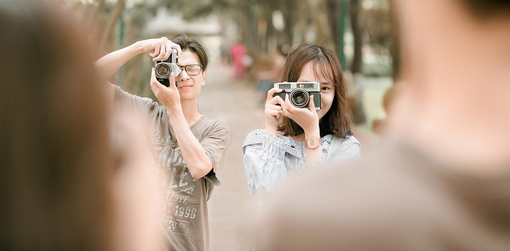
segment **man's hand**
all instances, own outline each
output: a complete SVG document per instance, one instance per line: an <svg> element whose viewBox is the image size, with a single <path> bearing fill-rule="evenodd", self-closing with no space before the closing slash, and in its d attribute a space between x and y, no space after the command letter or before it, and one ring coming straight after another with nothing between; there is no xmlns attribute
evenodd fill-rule
<svg viewBox="0 0 510 251"><path fill-rule="evenodd" d="M162 84L157 80L155 76L155 71L152 67L150 85L152 90L156 97L166 108L171 110L176 109L182 109L180 99L180 95L175 83L174 73L172 72L169 77L169 82L170 84L168 88Z"/></svg>
<svg viewBox="0 0 510 251"><path fill-rule="evenodd" d="M149 39L140 41L140 45L142 49L146 52L153 58L153 62L167 60L170 55L172 51L172 47L178 51L178 56L182 52L180 46L174 43L165 37L155 39Z"/></svg>

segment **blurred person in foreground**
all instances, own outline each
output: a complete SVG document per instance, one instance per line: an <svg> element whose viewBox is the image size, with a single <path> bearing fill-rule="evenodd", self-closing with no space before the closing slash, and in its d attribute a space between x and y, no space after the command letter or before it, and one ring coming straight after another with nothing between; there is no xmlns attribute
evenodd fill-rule
<svg viewBox="0 0 510 251"><path fill-rule="evenodd" d="M135 146L143 142L143 137L133 136L133 131L141 132L143 124L133 123L129 115L119 115L112 119L104 87L98 80L93 66L92 51L77 22L52 2L24 0L2 0L0 4L0 94L0 223L0 250L124 250L128 249L151 250L159 247L164 233L159 228L153 209L157 204L157 187L152 184L157 180L143 168L131 164L143 161L144 154ZM115 136L110 131L110 124L116 125Z"/></svg>
<svg viewBox="0 0 510 251"><path fill-rule="evenodd" d="M402 60L400 78L402 87L390 109L390 123L387 128L387 143L376 152L364 154L363 159L349 164L334 165L297 180L283 189L263 215L258 242L259 250L510 250L510 112L510 1L492 0L395 0L399 28Z"/></svg>
<svg viewBox="0 0 510 251"><path fill-rule="evenodd" d="M166 233L167 248L174 250L209 250L209 230L207 202L211 196L214 187L220 184L223 158L230 140L230 130L225 122L201 114L198 110L198 97L206 81L207 55L200 43L184 34L179 34L170 41L166 37L138 41L131 45L108 54L96 61L96 67L104 80L113 74L131 58L142 53L147 53L152 57L154 62L166 60L171 54L172 48L179 51L177 65L183 70L175 77L173 71L169 78L169 88L156 79L154 69L150 78L151 88L161 105L150 99L129 94L113 84L105 83L110 92L109 99L120 109L133 109L140 116L139 120L146 120L151 129L148 147L151 153L150 163L154 165L154 170L162 180L161 185L167 192L158 207L160 222Z"/></svg>
<svg viewBox="0 0 510 251"><path fill-rule="evenodd" d="M302 44L290 51L283 69L282 82L306 82L315 81L320 84L320 110L316 110L312 93L306 107L296 107L290 101L291 95L286 95L284 100L277 94L283 91L275 87L268 91L265 107L265 115L266 125L264 129L257 129L248 134L243 145L243 159L250 193L257 199L262 200L282 186L288 180L298 175L318 169L331 160L347 160L360 156L360 142L352 135L351 126L351 118L348 112L345 96L345 87L341 67L336 55L329 49L324 46L311 44Z"/></svg>

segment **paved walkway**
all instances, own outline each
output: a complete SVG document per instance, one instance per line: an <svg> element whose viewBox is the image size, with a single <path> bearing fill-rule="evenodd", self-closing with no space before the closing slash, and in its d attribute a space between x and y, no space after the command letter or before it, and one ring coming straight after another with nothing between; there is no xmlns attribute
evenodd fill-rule
<svg viewBox="0 0 510 251"><path fill-rule="evenodd" d="M255 223L257 211L257 202L248 192L247 182L243 164L241 147L247 134L254 129L263 128L264 124L263 108L258 107L259 96L256 95L255 87L229 81L230 68L213 61L208 66L206 83L199 98L199 111L208 116L222 119L229 123L232 131L232 139L225 163L221 186L215 188L209 201L210 233L211 250L234 250L238 251L247 250L252 250L255 240Z"/></svg>

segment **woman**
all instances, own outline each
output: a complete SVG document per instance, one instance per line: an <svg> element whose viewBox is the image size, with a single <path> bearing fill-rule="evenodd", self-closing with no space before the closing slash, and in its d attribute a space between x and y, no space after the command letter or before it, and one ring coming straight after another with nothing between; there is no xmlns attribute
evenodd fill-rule
<svg viewBox="0 0 510 251"><path fill-rule="evenodd" d="M309 102L308 108L297 108L290 103L288 95L283 99L277 95L281 90L274 88L269 90L265 107L265 117L266 123L265 130L259 129L249 133L243 145L244 163L246 171L250 193L256 198L261 199L267 194L273 191L289 178L296 175L313 169L332 159L339 161L349 159L360 155L360 144L352 134L350 126L351 120L345 98L345 88L341 69L337 58L333 52L324 46L317 45L303 44L292 50L289 54L283 72L282 82L299 82L316 81L320 83L321 101L321 110L315 111L314 102Z"/></svg>

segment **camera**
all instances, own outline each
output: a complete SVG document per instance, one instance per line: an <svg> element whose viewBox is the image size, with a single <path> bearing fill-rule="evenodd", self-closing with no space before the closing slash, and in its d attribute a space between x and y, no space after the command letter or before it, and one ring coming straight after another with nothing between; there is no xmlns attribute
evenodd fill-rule
<svg viewBox="0 0 510 251"><path fill-rule="evenodd" d="M172 52L168 59L165 61L159 61L155 62L155 70L156 78L159 82L168 87L170 83L169 82L169 77L172 72L174 72L174 77L176 77L180 75L181 71L180 67L176 64L178 60L178 54L177 50L172 48Z"/></svg>
<svg viewBox="0 0 510 251"><path fill-rule="evenodd" d="M313 95L313 100L316 110L321 110L321 102L320 83L315 81L311 82L289 82L275 83L274 87L283 90L279 93L275 93L274 96L280 96L285 101L285 95L289 93L289 100L295 107L304 108L308 107L310 99L310 95Z"/></svg>

